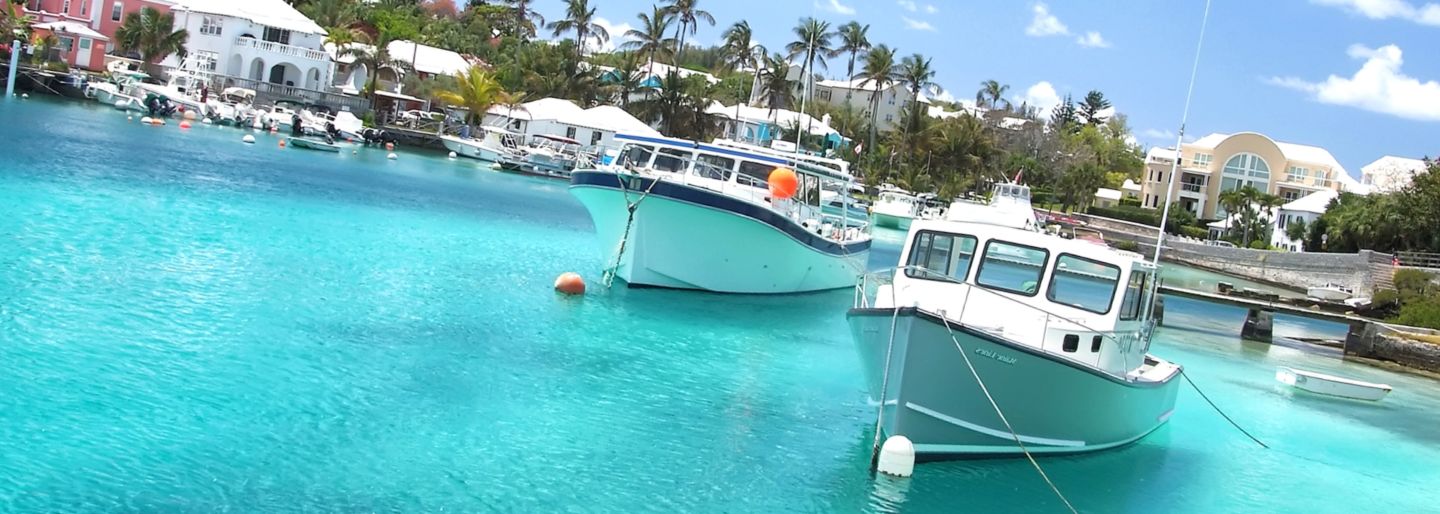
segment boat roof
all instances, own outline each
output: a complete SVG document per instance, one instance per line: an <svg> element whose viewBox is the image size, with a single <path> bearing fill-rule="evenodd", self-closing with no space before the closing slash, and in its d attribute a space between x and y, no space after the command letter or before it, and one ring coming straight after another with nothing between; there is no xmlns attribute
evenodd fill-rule
<svg viewBox="0 0 1440 514"><path fill-rule="evenodd" d="M802 153L786 152L773 148L750 144L721 138L713 139L712 144L778 156L784 158L788 157L803 161L833 168L849 174L849 162L843 160L812 155Z"/></svg>
<svg viewBox="0 0 1440 514"><path fill-rule="evenodd" d="M615 139L621 142L637 142L704 151L717 154L728 155L781 166L792 167L799 171L812 175L839 181L852 182L855 178L846 171L832 169L801 158L805 156L785 153L756 152L746 148L737 148L727 145L717 145L688 140L663 137L640 136L628 134L616 134Z"/></svg>
<svg viewBox="0 0 1440 514"><path fill-rule="evenodd" d="M546 134L537 134L532 137L546 139L568 144L580 145L581 143L573 139L561 136Z"/></svg>
<svg viewBox="0 0 1440 514"><path fill-rule="evenodd" d="M975 221L962 221L923 219L916 219L912 224L912 233L925 230L967 234L986 239L997 239L1047 250L1050 254L1052 259L1062 253L1118 266L1125 270L1134 269L1154 269L1154 265L1147 261L1141 255L1130 252L1120 252L1105 246L1077 239L1068 239L1040 232Z"/></svg>

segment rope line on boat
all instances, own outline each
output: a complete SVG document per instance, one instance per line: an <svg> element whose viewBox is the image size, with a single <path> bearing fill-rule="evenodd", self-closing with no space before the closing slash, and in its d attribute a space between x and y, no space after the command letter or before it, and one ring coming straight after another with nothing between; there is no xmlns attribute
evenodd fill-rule
<svg viewBox="0 0 1440 514"><path fill-rule="evenodd" d="M625 178L620 173L616 173L617 180L627 205L627 222L621 239L617 246L614 263L605 270L602 275L602 283L607 289L611 287L623 258L623 252L626 246L638 206L661 180L659 176L654 177L651 183L636 201L630 203L630 190L626 187ZM633 177L639 177L638 173Z"/></svg>
<svg viewBox="0 0 1440 514"><path fill-rule="evenodd" d="M1186 371L1182 368L1181 374L1193 389L1219 414L1236 429L1262 447L1270 450L1270 447L1259 439L1243 428L1214 403L1189 377Z"/></svg>
<svg viewBox="0 0 1440 514"><path fill-rule="evenodd" d="M895 335L898 319L899 309L896 303L896 294L892 283L891 290L892 304L893 310L889 338L887 345L885 364L877 411L877 416L872 444L872 456L870 469L874 473L878 468L878 460L881 448L881 437L885 405L888 392L888 385L892 360Z"/></svg>
<svg viewBox="0 0 1440 514"><path fill-rule="evenodd" d="M1013 439L1035 469L1054 493L1062 502L1071 513L1078 514L1078 510L1074 507L1053 482L1026 447L1018 434L1008 420L974 367L966 352L953 331L944 312L939 316L972 375L989 402L1010 433Z"/></svg>

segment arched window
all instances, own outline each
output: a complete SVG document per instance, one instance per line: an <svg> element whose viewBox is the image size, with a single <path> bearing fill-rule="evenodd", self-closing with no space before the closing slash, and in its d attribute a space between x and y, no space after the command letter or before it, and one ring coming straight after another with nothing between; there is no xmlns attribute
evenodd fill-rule
<svg viewBox="0 0 1440 514"><path fill-rule="evenodd" d="M1267 163L1257 155L1249 153L1242 153L1231 157L1226 163L1222 171L1222 180L1221 191L1238 190L1248 185L1265 192L1269 185L1270 169Z"/></svg>

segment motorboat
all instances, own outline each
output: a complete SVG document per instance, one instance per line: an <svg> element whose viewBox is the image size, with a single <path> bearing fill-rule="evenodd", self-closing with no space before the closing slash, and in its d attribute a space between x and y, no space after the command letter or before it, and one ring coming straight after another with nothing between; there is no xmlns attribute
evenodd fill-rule
<svg viewBox="0 0 1440 514"><path fill-rule="evenodd" d="M1325 283L1327 284L1307 288L1307 297L1310 298L1333 302L1342 302L1354 296L1353 290L1346 286L1335 283Z"/></svg>
<svg viewBox="0 0 1440 514"><path fill-rule="evenodd" d="M580 159L582 146L578 141L566 137L544 134L533 135L530 144L525 149L525 157L524 164L536 171L553 175L566 176L575 169Z"/></svg>
<svg viewBox="0 0 1440 514"><path fill-rule="evenodd" d="M904 230L908 230L912 221L919 212L919 200L915 195L887 184L881 190L872 210L876 226Z"/></svg>
<svg viewBox="0 0 1440 514"><path fill-rule="evenodd" d="M871 403L878 408L880 437L906 436L919 460L1089 452L1118 447L1139 440L1168 421L1175 406L1182 366L1148 353L1154 325L1150 308L1158 267L1136 255L998 222L1000 216L966 220L914 220L896 268L863 275L847 318L861 361Z"/></svg>
<svg viewBox="0 0 1440 514"><path fill-rule="evenodd" d="M214 120L218 125L229 125L244 126L246 121L251 115L252 106L255 102L256 94L255 90L239 87L232 87L224 89L216 98L208 100L206 104L206 115Z"/></svg>
<svg viewBox="0 0 1440 514"><path fill-rule="evenodd" d="M917 196L919 211L918 217L924 219L942 219L946 217L947 205L939 201L934 193L924 193Z"/></svg>
<svg viewBox="0 0 1440 514"><path fill-rule="evenodd" d="M1389 385L1373 383L1288 367L1278 367L1275 376L1278 382L1299 390L1317 394L1370 401L1377 401L1382 399L1393 389Z"/></svg>
<svg viewBox="0 0 1440 514"><path fill-rule="evenodd" d="M87 86L86 95L105 105L113 106L118 109L136 112L146 112L147 110L140 96L137 96L138 84L149 75L138 72L116 71L111 73L111 80L107 82L92 81ZM143 92L138 94L143 96Z"/></svg>
<svg viewBox="0 0 1440 514"><path fill-rule="evenodd" d="M827 183L853 183L853 176L779 152L746 150L695 141L616 134L615 139L621 146L615 161L575 170L570 177L570 192L587 208L595 227L607 276L617 277L632 286L648 286L730 293L778 294L828 290L850 286L866 266L872 241L864 224L850 224L845 218L826 222L818 194ZM798 185L793 197L778 198L769 190L768 177L779 168L792 169Z"/></svg>
<svg viewBox="0 0 1440 514"><path fill-rule="evenodd" d="M1039 230L1041 225L1036 216L1031 201L1031 191L1028 186L1014 182L999 182L992 185L989 197L985 199L956 198L950 204L945 218L954 221L983 221L1008 227L1029 230Z"/></svg>
<svg viewBox="0 0 1440 514"><path fill-rule="evenodd" d="M446 148L459 156L467 157L489 162L500 162L508 159L515 160L522 159L523 135L509 131L499 127L484 126L480 128L481 136L477 138L463 129L461 134L453 135L442 135L441 139Z"/></svg>
<svg viewBox="0 0 1440 514"><path fill-rule="evenodd" d="M188 57L182 64L180 68L171 72L169 78L165 84L153 84L141 82L137 83L137 87L145 92L162 97L170 103L176 106L181 110L201 114L206 112L204 104L200 101L201 93L208 82L208 78L194 70L196 66Z"/></svg>
<svg viewBox="0 0 1440 514"><path fill-rule="evenodd" d="M869 204L853 197L847 192L843 193L826 189L821 191L822 210L824 214L830 217L844 217L856 224L863 224L868 221L869 211Z"/></svg>
<svg viewBox="0 0 1440 514"><path fill-rule="evenodd" d="M332 142L316 138L308 137L291 137L287 139L292 147L304 149L331 152L338 152L342 149L339 145Z"/></svg>

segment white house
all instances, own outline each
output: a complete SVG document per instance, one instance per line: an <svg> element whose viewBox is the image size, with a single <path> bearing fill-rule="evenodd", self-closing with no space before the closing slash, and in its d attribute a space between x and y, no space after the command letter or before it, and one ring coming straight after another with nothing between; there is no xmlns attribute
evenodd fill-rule
<svg viewBox="0 0 1440 514"><path fill-rule="evenodd" d="M843 136L829 125L828 115L823 119L817 119L807 114L785 109L771 109L740 104L729 106L725 106L717 102L707 109L708 113L722 118L721 132L731 139L746 143L768 146L779 137L783 129L793 126L797 123L811 135L824 137L829 147L838 147L844 140Z"/></svg>
<svg viewBox="0 0 1440 514"><path fill-rule="evenodd" d="M815 83L813 91L813 101L838 106L846 106L859 113L866 119L870 119L871 102L879 84L872 81L867 83L863 78L852 80L822 80ZM902 84L893 83L881 90L877 112L875 117L877 128L881 130L890 130L896 127L902 119L904 110L917 98ZM922 92L917 100L928 107L932 103Z"/></svg>
<svg viewBox="0 0 1440 514"><path fill-rule="evenodd" d="M1384 156L1361 168L1362 174L1362 184L1370 187L1377 192L1391 192L1396 191L1408 185L1416 174L1426 171L1427 167L1423 160L1391 156Z"/></svg>
<svg viewBox="0 0 1440 514"><path fill-rule="evenodd" d="M1313 224L1319 216L1325 212L1331 201L1339 195L1336 191L1329 189L1322 189L1290 202L1282 206L1277 210L1275 219L1272 223L1271 240L1272 246L1286 249L1292 251L1303 251L1304 245L1303 238L1298 240L1290 239L1286 233L1288 227L1298 222L1303 222L1307 227Z"/></svg>
<svg viewBox="0 0 1440 514"><path fill-rule="evenodd" d="M456 75L470 68L471 63L461 55L453 51L408 41L391 41L386 48L391 58L409 64L420 77L439 75ZM338 66L334 76L333 86L345 93L353 95L362 91L373 73L363 65L355 65L355 56L327 43L324 48L327 54L332 56ZM405 71L387 68L380 70L378 89L403 94L402 80ZM373 46L354 42L346 47L368 52L374 50Z"/></svg>
<svg viewBox="0 0 1440 514"><path fill-rule="evenodd" d="M616 133L652 137L661 137L659 132L618 107L604 105L585 110L569 100L553 98L543 98L512 108L497 105L490 108L485 117L485 125L502 126L528 137L541 134L566 137L588 146L615 146L614 137Z"/></svg>
<svg viewBox="0 0 1440 514"><path fill-rule="evenodd" d="M284 86L320 91L330 82L333 71L333 62L322 46L327 33L323 28L282 0L174 0L171 9L178 27L183 27L190 35L187 45L188 59L197 71L216 73ZM172 55L161 64L178 67L182 62Z"/></svg>

